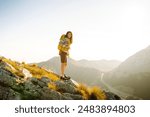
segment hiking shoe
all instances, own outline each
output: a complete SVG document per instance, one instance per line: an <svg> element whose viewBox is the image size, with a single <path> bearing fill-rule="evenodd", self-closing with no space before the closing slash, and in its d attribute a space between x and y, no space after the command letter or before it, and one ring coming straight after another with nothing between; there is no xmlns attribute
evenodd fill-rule
<svg viewBox="0 0 150 117"><path fill-rule="evenodd" d="M64 74L64 77L68 79L68 80L72 78L71 77Z"/></svg>
<svg viewBox="0 0 150 117"><path fill-rule="evenodd" d="M60 79L65 80L69 80L70 78L63 76L61 76Z"/></svg>
<svg viewBox="0 0 150 117"><path fill-rule="evenodd" d="M64 76L60 76L60 79L64 80L62 79L66 78Z"/></svg>

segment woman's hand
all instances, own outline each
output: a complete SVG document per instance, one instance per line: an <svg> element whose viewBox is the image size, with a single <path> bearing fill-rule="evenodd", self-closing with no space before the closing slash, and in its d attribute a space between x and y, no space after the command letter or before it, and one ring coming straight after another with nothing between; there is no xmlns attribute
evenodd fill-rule
<svg viewBox="0 0 150 117"><path fill-rule="evenodd" d="M66 55L69 55L69 51L65 51L64 52L68 54Z"/></svg>

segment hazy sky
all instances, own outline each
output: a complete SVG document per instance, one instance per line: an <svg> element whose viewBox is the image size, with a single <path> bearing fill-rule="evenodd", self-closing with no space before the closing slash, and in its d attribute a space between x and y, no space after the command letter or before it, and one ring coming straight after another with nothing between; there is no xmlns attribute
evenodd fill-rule
<svg viewBox="0 0 150 117"><path fill-rule="evenodd" d="M71 47L70 53L70 57L74 59L87 59L91 60L104 59L117 59L122 61L136 52L150 45L150 0L0 0L0 55L16 60L21 61L32 62L36 62L46 60L58 55L57 46L61 35L69 30L73 31L73 43Z"/></svg>

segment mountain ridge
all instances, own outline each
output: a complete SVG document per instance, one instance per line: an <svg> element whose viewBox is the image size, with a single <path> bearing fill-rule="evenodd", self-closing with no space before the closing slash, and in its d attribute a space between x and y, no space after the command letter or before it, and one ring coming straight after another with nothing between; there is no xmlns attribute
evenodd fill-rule
<svg viewBox="0 0 150 117"><path fill-rule="evenodd" d="M139 97L143 99L150 99L150 97L149 93L147 93L150 88L149 84L150 82L150 46L147 47L137 52L128 58L117 67L117 68L110 72L105 74L105 79L104 77L105 82L106 82L110 85L117 89L121 90L124 92L131 94L131 95Z"/></svg>
<svg viewBox="0 0 150 117"><path fill-rule="evenodd" d="M101 71L106 72L110 71L116 67L120 64L121 64L121 61L113 59L109 60L106 59L94 60L83 59L77 60L70 58L68 58L68 61L70 61L78 65L79 66L84 67L88 67L96 69ZM56 61L54 60L60 61L58 60L59 58L60 57L56 56L54 57L53 57L47 60L39 62L36 62L36 64L38 64L43 62L47 62ZM96 65L99 64L99 66L97 67L94 66ZM103 67L107 67L105 68L103 70ZM90 65L93 64L92 66ZM100 66L101 64L101 68Z"/></svg>

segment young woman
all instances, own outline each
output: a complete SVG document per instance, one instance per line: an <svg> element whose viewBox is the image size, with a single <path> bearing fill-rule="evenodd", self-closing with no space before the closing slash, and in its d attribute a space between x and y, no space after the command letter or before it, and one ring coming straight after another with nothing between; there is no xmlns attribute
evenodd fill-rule
<svg viewBox="0 0 150 117"><path fill-rule="evenodd" d="M62 35L60 39L60 41L58 47L60 57L61 63L61 73L60 78L65 80L69 80L70 78L70 77L65 75L65 70L67 66L67 57L69 54L70 45L72 44L73 40L73 35L71 31L66 32L68 33Z"/></svg>

